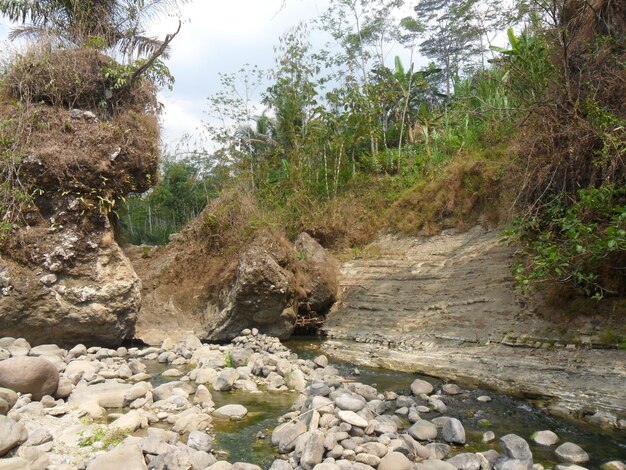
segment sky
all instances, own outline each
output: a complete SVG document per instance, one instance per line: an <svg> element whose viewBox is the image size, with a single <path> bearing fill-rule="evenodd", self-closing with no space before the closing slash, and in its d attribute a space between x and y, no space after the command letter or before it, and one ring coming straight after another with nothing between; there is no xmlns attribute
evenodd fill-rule
<svg viewBox="0 0 626 470"><path fill-rule="evenodd" d="M258 65L262 69L270 68L274 62L273 48L278 42L279 36L301 21L309 22L325 10L328 0L233 0L223 1L195 0L182 7L180 14L183 23L181 31L171 44L170 58L165 61L176 81L172 91L166 90L161 92L160 100L164 105L164 111L161 117L163 131L162 136L164 143L172 145L186 133L197 137L201 132L203 121L208 121L206 98L219 90L219 73L237 72L245 63ZM178 18L172 17L163 20L152 28L152 33L162 38L168 33L176 30ZM0 50L6 50L10 45L6 39L9 29L8 22L0 16Z"/></svg>

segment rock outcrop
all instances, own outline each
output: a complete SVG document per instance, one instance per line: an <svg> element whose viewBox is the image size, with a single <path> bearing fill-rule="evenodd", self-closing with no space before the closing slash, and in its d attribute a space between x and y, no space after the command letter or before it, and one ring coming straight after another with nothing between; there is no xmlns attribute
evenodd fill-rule
<svg viewBox="0 0 626 470"><path fill-rule="evenodd" d="M42 250L40 267L29 267L0 256L0 272L4 273L4 295L0 295L0 329L6 336L23 337L33 344L54 343L66 344L95 343L111 346L119 345L122 341L133 337L135 323L141 300L140 282L130 262L116 243L107 224L105 229L85 235L70 231L48 233L46 242L51 248Z"/></svg>
<svg viewBox="0 0 626 470"><path fill-rule="evenodd" d="M616 302L614 313L602 311L603 305L597 302L589 308L588 313L560 311L540 297L523 298L515 291L511 268L513 248L500 243L500 233L476 227L464 233L450 231L428 238L415 238L386 235L362 250L363 255L342 265L339 278L341 295L333 307L322 330L332 339L328 349L329 355L351 362L406 371L414 371L499 390L518 396L543 397L549 402L558 403L593 422L615 425L616 418L626 417L626 396L624 392L626 351L619 349L595 348L605 331L623 332L626 325Z"/></svg>
<svg viewBox="0 0 626 470"><path fill-rule="evenodd" d="M144 283L143 302L137 326L137 337L149 344L160 344L163 339L178 334L181 338L190 331L206 341L229 341L243 329L257 329L262 333L284 339L290 336L303 315L325 315L336 298L336 264L330 255L316 241L306 234L301 234L294 245L276 230L260 229L241 249L232 262L220 266L215 257L199 254L195 243L184 236L167 247L154 250L146 260L144 253L132 248L128 251Z"/></svg>
<svg viewBox="0 0 626 470"><path fill-rule="evenodd" d="M128 259L118 246L109 220L119 200L132 192L145 192L155 182L158 164L158 121L150 110L155 101L154 90L142 80L137 81L136 88L125 90L124 97L109 103L102 97L86 92L91 87L104 93L107 83L103 68L110 66L111 60L92 50L46 51L42 49L17 61L2 79L8 95L0 98L0 120L6 124L0 131L8 139L0 138L0 152L5 156L0 163L0 173L8 182L0 188L3 214L0 230L0 330L3 334L26 338L32 345L49 342L64 344L89 343L112 346L132 337L140 300L141 284ZM99 107L68 110L68 106L90 106L95 99ZM65 81L67 70L85 75Z"/></svg>

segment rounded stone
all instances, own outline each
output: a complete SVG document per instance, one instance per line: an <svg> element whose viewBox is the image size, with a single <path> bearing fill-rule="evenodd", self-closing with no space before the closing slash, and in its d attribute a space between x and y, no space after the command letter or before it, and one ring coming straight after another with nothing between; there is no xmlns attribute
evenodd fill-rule
<svg viewBox="0 0 626 470"><path fill-rule="evenodd" d="M415 439L422 441L429 441L434 440L437 436L437 430L436 426L432 423L428 421L424 420L417 420L409 429L407 433Z"/></svg>
<svg viewBox="0 0 626 470"><path fill-rule="evenodd" d="M59 374L57 368L49 361L42 358L21 356L19 357L13 357L4 361L0 362L0 387L7 388L11 390L25 394L32 394L32 399L38 401L45 395L53 395L57 390L59 379Z"/></svg>
<svg viewBox="0 0 626 470"><path fill-rule="evenodd" d="M429 394L433 392L433 386L429 382L419 379L415 379L410 386L411 391L414 395Z"/></svg>
<svg viewBox="0 0 626 470"><path fill-rule="evenodd" d="M556 448L555 452L558 457L563 461L577 464L581 463L585 463L589 461L589 455L579 446L573 443L567 442Z"/></svg>
<svg viewBox="0 0 626 470"><path fill-rule="evenodd" d="M547 446L551 446L558 442L559 438L555 433L549 430L542 430L544 431L539 431L533 434L531 438L534 442L540 445Z"/></svg>
<svg viewBox="0 0 626 470"><path fill-rule="evenodd" d="M243 405L235 404L231 404L220 407L213 412L213 416L217 418L234 420L238 420L242 419L247 415L248 411Z"/></svg>
<svg viewBox="0 0 626 470"><path fill-rule="evenodd" d="M399 452L389 452L386 456L382 458L378 467L378 470L409 470L412 468L412 464L410 460L403 454Z"/></svg>
<svg viewBox="0 0 626 470"><path fill-rule="evenodd" d="M442 430L442 436L445 441L449 443L461 445L465 444L466 440L465 430L462 424L458 419L454 418L450 418L445 421Z"/></svg>

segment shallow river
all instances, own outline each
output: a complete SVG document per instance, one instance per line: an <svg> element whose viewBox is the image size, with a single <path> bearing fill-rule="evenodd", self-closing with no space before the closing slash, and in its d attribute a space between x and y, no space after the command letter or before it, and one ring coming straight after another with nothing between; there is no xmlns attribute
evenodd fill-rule
<svg viewBox="0 0 626 470"><path fill-rule="evenodd" d="M536 431L549 429L555 432L562 442L574 442L587 451L592 460L585 467L593 470L609 460L626 460L626 430L616 430L604 429L577 421L568 421L548 415L530 402L483 390L464 388L465 393L446 398L447 415L460 419L466 430L467 446L453 448L453 453L485 451L491 448L500 451L497 440L487 444L482 443L482 434L487 431L493 431L497 438L510 433L515 433L528 440L536 463L541 463L548 467L556 465L553 449L535 445L530 440L530 435ZM265 392L257 394L237 391L233 392L211 392L217 407L227 404L238 403L244 405L250 413L243 421L229 422L213 421L216 434L215 448L223 453L223 458L231 462L244 461L268 468L276 455L268 441L272 430L277 424L277 418L289 411L298 394L292 393L273 393ZM416 377L426 380L436 386L442 384L441 380L416 374L364 367L359 367L357 376L354 365L330 360L331 364L338 368L343 376L376 387L379 391L392 390L396 392L409 394L409 386ZM311 359L320 354L322 342L319 338L297 337L284 344L302 358ZM483 394L492 398L491 402L481 403L475 399ZM436 412L421 415L426 420L440 415Z"/></svg>

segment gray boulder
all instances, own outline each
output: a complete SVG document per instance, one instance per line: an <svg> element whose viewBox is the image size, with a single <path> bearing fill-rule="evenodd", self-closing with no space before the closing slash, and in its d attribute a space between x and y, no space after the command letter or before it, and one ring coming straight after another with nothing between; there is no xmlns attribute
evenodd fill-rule
<svg viewBox="0 0 626 470"><path fill-rule="evenodd" d="M462 424L458 419L454 418L450 418L445 421L442 430L442 437L446 442L454 444L463 445L466 441L465 430Z"/></svg>
<svg viewBox="0 0 626 470"><path fill-rule="evenodd" d="M579 446L573 443L567 442L563 444L556 448L555 452L561 461L565 462L576 463L574 464L584 463L588 462L590 459L588 454Z"/></svg>
<svg viewBox="0 0 626 470"><path fill-rule="evenodd" d="M413 394L416 395L426 394L427 395L433 392L433 386L428 382L420 379L416 379L410 386L410 388Z"/></svg>
<svg viewBox="0 0 626 470"><path fill-rule="evenodd" d="M217 418L223 419L238 420L243 419L247 415L248 411L244 406L237 404L231 404L220 407L213 412L213 416Z"/></svg>
<svg viewBox="0 0 626 470"><path fill-rule="evenodd" d="M555 433L549 430L542 430L544 431L539 431L533 434L531 438L536 444L547 446L551 446L558 442L559 438Z"/></svg>
<svg viewBox="0 0 626 470"><path fill-rule="evenodd" d="M391 452L382 458L377 470L411 470L412 464L410 460L403 454L399 452Z"/></svg>
<svg viewBox="0 0 626 470"><path fill-rule="evenodd" d="M44 395L52 395L56 392L59 381L59 374L57 368L48 360L41 358L40 357L13 357L0 362L0 387L7 388L16 392L32 394L33 400L39 401Z"/></svg>
<svg viewBox="0 0 626 470"><path fill-rule="evenodd" d="M338 285L337 275L338 267L337 263L319 243L306 233L301 233L296 239L294 244L300 260L301 274L301 285L305 293L305 299L300 302L299 310L312 311L322 314L326 313L336 300Z"/></svg>
<svg viewBox="0 0 626 470"><path fill-rule="evenodd" d="M429 441L434 440L437 436L437 429L435 425L428 421L424 420L417 420L408 430L408 434L415 439L422 441Z"/></svg>
<svg viewBox="0 0 626 470"><path fill-rule="evenodd" d="M502 437L499 441L501 449L504 455L509 458L525 461L529 461L532 466L532 454L527 442L522 438L514 434L509 434Z"/></svg>
<svg viewBox="0 0 626 470"><path fill-rule="evenodd" d="M325 437L323 431L316 431L311 433L305 444L301 457L300 464L305 470L311 470L318 464L322 462L324 451L324 441Z"/></svg>
<svg viewBox="0 0 626 470"><path fill-rule="evenodd" d="M0 457L4 456L11 450L27 441L28 437L28 433L25 427L20 423L6 417L0 415Z"/></svg>

